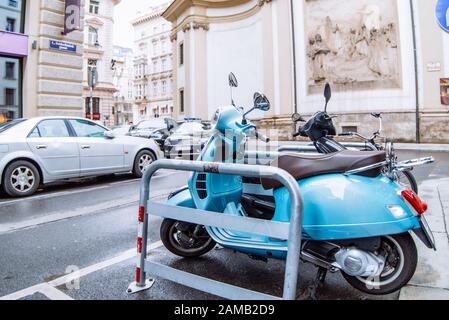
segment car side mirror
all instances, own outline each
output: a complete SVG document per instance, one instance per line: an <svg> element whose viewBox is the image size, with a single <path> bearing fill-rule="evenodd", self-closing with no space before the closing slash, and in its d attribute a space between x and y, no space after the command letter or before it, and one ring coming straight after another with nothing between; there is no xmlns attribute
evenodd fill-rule
<svg viewBox="0 0 449 320"><path fill-rule="evenodd" d="M105 131L104 133L104 137L108 139L114 139L116 137L114 132L112 131Z"/></svg>

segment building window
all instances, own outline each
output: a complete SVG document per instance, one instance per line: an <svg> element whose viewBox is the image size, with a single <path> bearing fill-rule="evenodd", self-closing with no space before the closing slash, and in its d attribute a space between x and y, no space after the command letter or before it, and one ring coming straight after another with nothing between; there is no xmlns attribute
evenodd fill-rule
<svg viewBox="0 0 449 320"><path fill-rule="evenodd" d="M153 42L153 54L155 57L158 53L158 46L157 42Z"/></svg>
<svg viewBox="0 0 449 320"><path fill-rule="evenodd" d="M19 7L18 6L18 1L16 0L9 0L8 2L8 6L15 8Z"/></svg>
<svg viewBox="0 0 449 320"><path fill-rule="evenodd" d="M0 71L1 69L0 78L0 123L13 120L22 116L21 81L22 74L21 73L21 60L17 58L0 56Z"/></svg>
<svg viewBox="0 0 449 320"><path fill-rule="evenodd" d="M184 43L180 43L179 48L179 64L180 66L184 64Z"/></svg>
<svg viewBox="0 0 449 320"><path fill-rule="evenodd" d="M153 73L157 73L158 71L158 65L157 61L154 61L153 64Z"/></svg>
<svg viewBox="0 0 449 320"><path fill-rule="evenodd" d="M6 26L5 30L9 32L15 32L16 20L16 19L11 18L7 18L6 21Z"/></svg>
<svg viewBox="0 0 449 320"><path fill-rule="evenodd" d="M89 45L93 45L97 46L99 45L99 41L98 31L97 29L93 27L89 27L89 35L88 39Z"/></svg>
<svg viewBox="0 0 449 320"><path fill-rule="evenodd" d="M15 63L13 62L5 62L5 79L11 80L15 79Z"/></svg>
<svg viewBox="0 0 449 320"><path fill-rule="evenodd" d="M167 67L167 61L168 60L164 59L162 61L162 68L161 66L162 71L166 71Z"/></svg>
<svg viewBox="0 0 449 320"><path fill-rule="evenodd" d="M99 8L100 4L98 0L90 0L89 11L89 13L94 14L99 14Z"/></svg>
<svg viewBox="0 0 449 320"><path fill-rule="evenodd" d="M4 0L0 2L0 31L14 32L23 33L24 26L23 25L25 9L25 1L21 0Z"/></svg>
<svg viewBox="0 0 449 320"><path fill-rule="evenodd" d="M167 92L167 81L162 81L162 93L165 95Z"/></svg>
<svg viewBox="0 0 449 320"><path fill-rule="evenodd" d="M156 96L158 95L158 86L157 82L153 82L153 95Z"/></svg>
<svg viewBox="0 0 449 320"><path fill-rule="evenodd" d="M184 89L180 89L179 92L179 109L180 113L184 113L185 111L185 104Z"/></svg>
<svg viewBox="0 0 449 320"><path fill-rule="evenodd" d="M15 94L16 90L11 88L5 88L5 105L8 106L14 106L15 104Z"/></svg>

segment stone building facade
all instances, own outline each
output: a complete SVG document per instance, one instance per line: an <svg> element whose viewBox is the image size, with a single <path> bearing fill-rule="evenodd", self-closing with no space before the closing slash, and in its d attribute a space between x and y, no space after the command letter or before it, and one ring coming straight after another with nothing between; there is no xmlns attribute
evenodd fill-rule
<svg viewBox="0 0 449 320"><path fill-rule="evenodd" d="M113 81L114 72L113 67L113 43L114 7L122 0L85 0L84 5L85 16L84 21L84 40L83 44L84 48L83 63L83 89L82 96L85 116L101 122L106 125L114 125L114 119L113 111L114 103L114 94L116 91ZM88 74L92 69L96 69L97 73L97 84L92 93L93 97L92 100L93 112L89 109L90 103L90 89L88 83Z"/></svg>
<svg viewBox="0 0 449 320"><path fill-rule="evenodd" d="M172 116L174 112L173 101L173 56L172 47L170 39L171 24L162 17L162 14L169 4L169 2L162 2L161 4L151 7L132 22L135 33L135 56L134 65L135 75L134 79L135 93L135 103L138 109L139 120L148 119L153 117Z"/></svg>
<svg viewBox="0 0 449 320"><path fill-rule="evenodd" d="M132 49L118 46L114 46L113 53L113 59L114 85L117 90L114 96L114 108L113 112L115 125L122 125L132 123L134 122L134 96L133 92L134 88L134 54Z"/></svg>
<svg viewBox="0 0 449 320"><path fill-rule="evenodd" d="M0 0L0 74L0 122L6 121L19 117L30 117L44 115L72 115L81 116L83 112L82 92L83 62L82 54L83 50L83 30L76 30L63 36L65 5L64 1L41 0L37 1L26 0ZM84 19L82 9L80 19Z"/></svg>
<svg viewBox="0 0 449 320"><path fill-rule="evenodd" d="M234 101L247 108L252 105L252 94L256 91L263 91L272 102L272 109L266 114L255 114L254 118L265 128L280 127L280 139L291 139L291 133L294 129L290 119L292 113L298 112L307 117L325 107L322 92L325 82L331 82L334 95L327 111L337 116L338 131L355 130L367 135L377 130L377 122L369 114L373 112L382 112L384 119L384 134L399 141L440 143L449 142L449 106L442 104L440 80L449 78L449 34L441 29L435 17L436 0L425 1L413 0L291 0L207 0L201 1L175 0L162 15L172 23L171 37L174 56L174 113L176 117L191 116L209 119L217 107L231 103L227 83L227 74L232 71L239 77L240 87L234 91Z"/></svg>

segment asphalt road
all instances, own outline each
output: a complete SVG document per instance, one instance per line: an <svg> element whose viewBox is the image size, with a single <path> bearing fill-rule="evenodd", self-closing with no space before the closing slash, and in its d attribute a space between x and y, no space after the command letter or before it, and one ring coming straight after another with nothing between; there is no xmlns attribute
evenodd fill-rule
<svg viewBox="0 0 449 320"><path fill-rule="evenodd" d="M26 199L11 199L1 193L0 198L0 296L17 299L218 299L213 296L172 283L159 278L151 290L129 296L125 290L134 279L135 271L135 255L139 182L127 175L53 185ZM156 261L225 282L275 295L281 295L284 263L272 260L267 263L253 260L244 255L221 249L217 249L200 259L194 260L179 259L168 252L161 246L159 239L160 219L151 217L149 231L152 246L151 257ZM324 289L318 292L319 299L397 299L397 293L383 297L375 297L360 293L349 286L339 274L329 274ZM156 176L152 184L153 198L162 199L169 193L186 184L188 173L163 171ZM309 264L301 264L298 292L301 298L308 298L307 289L314 279L316 268ZM449 176L449 153L433 153L438 162L433 169L431 180ZM79 270L80 280L66 284L65 275ZM428 155L417 152L402 152L400 157L407 158ZM427 172L416 170L419 181L426 176Z"/></svg>

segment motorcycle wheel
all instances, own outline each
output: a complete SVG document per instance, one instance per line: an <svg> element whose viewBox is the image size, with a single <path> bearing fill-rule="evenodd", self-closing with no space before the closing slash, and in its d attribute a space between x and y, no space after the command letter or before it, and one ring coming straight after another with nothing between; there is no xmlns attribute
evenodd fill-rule
<svg viewBox="0 0 449 320"><path fill-rule="evenodd" d="M398 172L396 175L396 182L405 187L412 190L417 194L418 194L418 190L419 191L417 182L413 174L409 171L404 171L402 172Z"/></svg>
<svg viewBox="0 0 449 320"><path fill-rule="evenodd" d="M382 255L385 259L385 267L380 276L375 278L371 277L357 277L351 276L342 272L343 276L350 285L362 292L374 295L386 295L398 291L410 281L416 270L418 258L416 246L409 232L404 234L382 237L381 247L376 253L376 255Z"/></svg>
<svg viewBox="0 0 449 320"><path fill-rule="evenodd" d="M165 219L162 223L160 230L160 236L164 245L171 253L184 258L194 258L199 257L211 251L216 245L215 241L210 237L204 227L192 224L182 223L182 228L180 228L181 222L168 219Z"/></svg>

